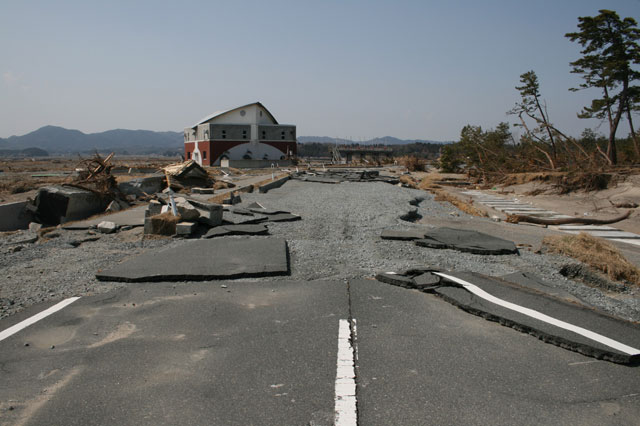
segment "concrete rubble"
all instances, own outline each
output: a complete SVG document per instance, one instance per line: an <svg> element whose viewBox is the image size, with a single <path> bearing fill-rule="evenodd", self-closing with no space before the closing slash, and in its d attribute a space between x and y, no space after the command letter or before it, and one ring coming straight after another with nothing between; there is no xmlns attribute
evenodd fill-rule
<svg viewBox="0 0 640 426"><path fill-rule="evenodd" d="M114 222L108 221L101 221L97 226L97 230L101 233L108 234L113 233L117 231L118 227Z"/></svg>

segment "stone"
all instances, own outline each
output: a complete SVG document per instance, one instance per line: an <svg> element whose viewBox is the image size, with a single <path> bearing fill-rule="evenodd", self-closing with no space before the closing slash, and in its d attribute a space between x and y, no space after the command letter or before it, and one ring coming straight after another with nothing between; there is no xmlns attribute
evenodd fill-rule
<svg viewBox="0 0 640 426"><path fill-rule="evenodd" d="M38 231L42 228L42 224L34 222L30 222L28 227L29 231L33 232L37 232Z"/></svg>
<svg viewBox="0 0 640 426"><path fill-rule="evenodd" d="M97 230L102 233L107 234L113 233L117 230L117 226L114 222L106 221L101 221L97 226Z"/></svg>

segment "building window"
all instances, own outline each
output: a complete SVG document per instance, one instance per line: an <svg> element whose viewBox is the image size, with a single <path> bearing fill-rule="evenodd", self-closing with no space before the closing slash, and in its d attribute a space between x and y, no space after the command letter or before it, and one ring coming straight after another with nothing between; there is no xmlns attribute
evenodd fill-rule
<svg viewBox="0 0 640 426"><path fill-rule="evenodd" d="M187 159L191 159L191 152L188 152L187 155Z"/></svg>
<svg viewBox="0 0 640 426"><path fill-rule="evenodd" d="M209 132L210 131L206 130L204 132L204 139L208 139L209 137Z"/></svg>
<svg viewBox="0 0 640 426"><path fill-rule="evenodd" d="M285 138L285 131L282 131L281 134L281 139L284 140Z"/></svg>
<svg viewBox="0 0 640 426"><path fill-rule="evenodd" d="M262 131L262 139L266 139L266 131Z"/></svg>
<svg viewBox="0 0 640 426"><path fill-rule="evenodd" d="M226 130L222 130L222 139L226 139Z"/></svg>
<svg viewBox="0 0 640 426"><path fill-rule="evenodd" d="M242 132L242 138L245 139L247 138L247 132L248 131L244 130Z"/></svg>
<svg viewBox="0 0 640 426"><path fill-rule="evenodd" d="M203 160L206 160L207 158L207 153L206 151L202 151L202 156Z"/></svg>
<svg viewBox="0 0 640 426"><path fill-rule="evenodd" d="M261 110L260 112L260 117L264 116L263 115L263 113Z"/></svg>
<svg viewBox="0 0 640 426"><path fill-rule="evenodd" d="M240 113L240 114L243 118L246 114L246 111L245 110L241 110Z"/></svg>

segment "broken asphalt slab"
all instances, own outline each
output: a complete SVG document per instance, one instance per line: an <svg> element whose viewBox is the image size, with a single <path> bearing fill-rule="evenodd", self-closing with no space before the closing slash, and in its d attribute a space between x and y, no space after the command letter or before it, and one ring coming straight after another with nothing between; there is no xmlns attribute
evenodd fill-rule
<svg viewBox="0 0 640 426"><path fill-rule="evenodd" d="M81 221L72 222L62 225L62 229L75 230L82 230L96 227L101 222L106 220L115 223L118 227L129 226L144 226L145 214L146 206L139 206L107 215L102 215L98 217Z"/></svg>
<svg viewBox="0 0 640 426"><path fill-rule="evenodd" d="M468 312L534 336L543 341L592 357L622 364L640 365L640 343L640 326L599 312L587 307L555 298L535 290L494 278L474 273L454 272L447 275L471 283L490 295L507 302L543 314L561 323L550 323L516 310L510 309L492 302L471 292L457 283L445 278L440 286L432 290L447 301ZM566 324L579 327L620 343L628 348L612 347L607 340L597 336L590 338L566 328Z"/></svg>
<svg viewBox="0 0 640 426"><path fill-rule="evenodd" d="M204 236L204 238L211 238L223 236L242 235L268 235L268 228L263 224L241 224L239 225L224 225L212 228Z"/></svg>
<svg viewBox="0 0 640 426"><path fill-rule="evenodd" d="M438 271L431 268L425 268L406 271L402 273L387 272L376 275L378 281L400 287L421 290L438 295L448 302L467 312L535 336L541 340L585 355L621 364L640 365L640 348L640 334L640 326L599 312L583 305L577 300L560 295L557 298L546 293L546 283L542 283L535 277L522 274L511 274L503 279L465 272L447 272L446 275L466 281L492 296L528 310L534 310L555 320L585 329L632 348L623 350L609 346L605 340L596 340L574 332L562 325L550 323L515 310L504 307L474 293L453 280L438 276Z"/></svg>
<svg viewBox="0 0 640 426"><path fill-rule="evenodd" d="M414 242L419 246L438 249L452 249L464 252L483 255L493 255L518 254L517 248L513 242L476 231L443 227L425 232L425 237Z"/></svg>
<svg viewBox="0 0 640 426"><path fill-rule="evenodd" d="M200 281L218 279L232 279L246 277L260 277L290 274L288 247L286 241L280 238L228 238L220 238L191 241L177 247L173 247L158 251L150 251L106 270L97 272L96 279L103 281L136 282L181 281Z"/></svg>

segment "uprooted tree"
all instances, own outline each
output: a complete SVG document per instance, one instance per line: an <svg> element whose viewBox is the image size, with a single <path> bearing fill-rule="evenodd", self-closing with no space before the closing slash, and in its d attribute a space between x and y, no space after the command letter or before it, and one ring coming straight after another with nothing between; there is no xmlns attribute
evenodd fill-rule
<svg viewBox="0 0 640 426"><path fill-rule="evenodd" d="M577 90L595 88L601 90L601 97L595 99L577 115L581 118L596 118L607 121L609 128L608 146L605 152L600 152L610 165L618 164L618 157L615 137L622 118L625 114L628 121L636 155L640 160L640 152L633 125L632 114L637 111L640 98L640 88L632 84L640 79L640 73L632 67L640 64L640 47L637 42L640 38L640 30L637 26L637 22L632 18L621 19L616 12L602 9L596 17L579 17L579 31L565 34L571 41L578 42L583 48L582 57L570 63L573 67L571 72L581 75L584 81L579 87L570 90Z"/></svg>

